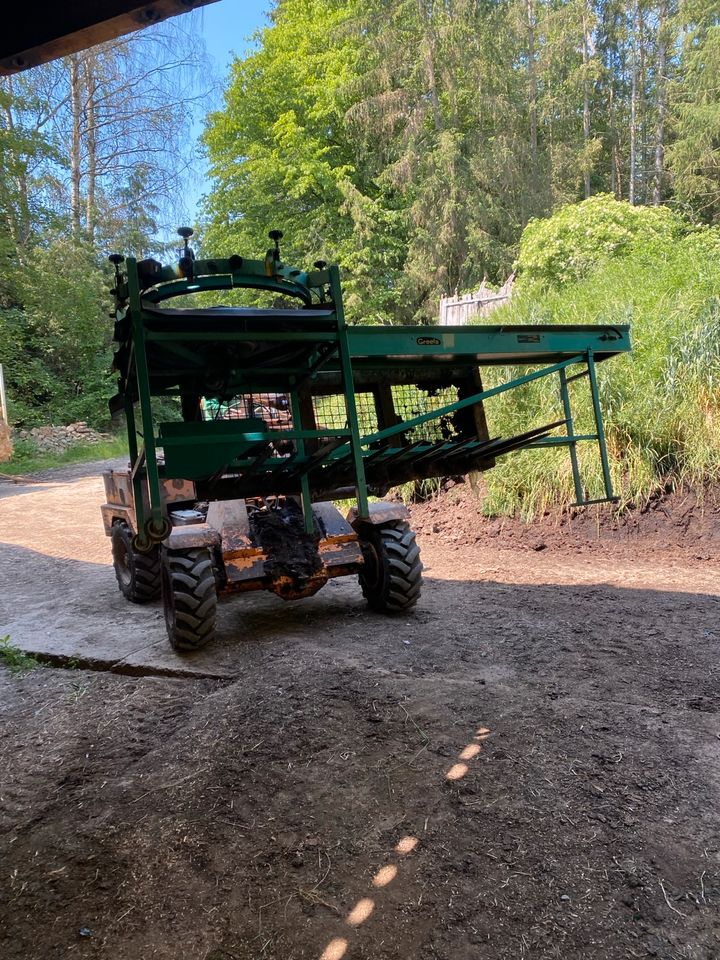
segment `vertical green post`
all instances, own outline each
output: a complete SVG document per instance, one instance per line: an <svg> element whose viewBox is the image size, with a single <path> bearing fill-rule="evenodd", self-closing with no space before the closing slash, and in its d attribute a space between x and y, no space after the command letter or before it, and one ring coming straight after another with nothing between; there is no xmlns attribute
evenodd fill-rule
<svg viewBox="0 0 720 960"><path fill-rule="evenodd" d="M331 294L337 320L338 341L346 409L355 475L355 484L358 514L361 519L369 519L369 504L360 436L351 360L347 334L347 327L343 309L339 270L337 265L331 265L329 270Z"/></svg>
<svg viewBox="0 0 720 960"><path fill-rule="evenodd" d="M301 497L304 519L305 531L311 535L314 531L314 520L308 473L302 473L300 480L301 488ZM301 407L297 390L293 390L290 395L293 430L303 430ZM297 447L298 456L303 459L305 455L305 441L301 437L294 441Z"/></svg>
<svg viewBox="0 0 720 960"><path fill-rule="evenodd" d="M559 372L560 390L564 415L566 422L566 432L568 436L573 436L575 432L568 387L566 369L562 367ZM579 471L577 451L577 442L572 442L569 446L569 451L573 476L576 501L579 505L585 500Z"/></svg>
<svg viewBox="0 0 720 960"><path fill-rule="evenodd" d="M136 523L138 534L143 530L145 521L145 509L140 471L135 469L138 460L139 452L137 440L137 433L133 401L129 390L126 390L124 404L128 436L129 457L131 468Z"/></svg>
<svg viewBox="0 0 720 960"><path fill-rule="evenodd" d="M605 489L605 494L608 500L615 500L612 484L603 423L599 397L593 351L588 349L587 361L593 407Z"/></svg>
<svg viewBox="0 0 720 960"><path fill-rule="evenodd" d="M145 455L145 467L148 483L151 511L150 525L159 532L163 525L162 507L152 413L150 387L139 284L135 258L128 258L126 264L128 283L129 305L133 334L135 362ZM141 537L145 531L138 530Z"/></svg>

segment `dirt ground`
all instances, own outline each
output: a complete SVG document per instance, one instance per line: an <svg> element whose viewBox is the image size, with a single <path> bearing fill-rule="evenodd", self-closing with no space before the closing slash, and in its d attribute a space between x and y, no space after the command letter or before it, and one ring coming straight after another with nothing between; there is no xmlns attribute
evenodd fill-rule
<svg viewBox="0 0 720 960"><path fill-rule="evenodd" d="M357 585L345 580L294 606L271 597L243 597L221 606L217 654L236 660L235 678L129 676L95 670L41 668L17 676L0 667L0 956L5 960L66 958L194 960L506 960L655 957L706 960L720 957L720 577L713 515L692 504L693 521L678 525L682 504L667 511L667 520L594 538L591 528L482 523L464 487L414 511L427 572L423 596L415 614L390 620L366 611ZM164 644L159 608L127 605L117 592L97 508L102 495L94 467L63 470L36 487L0 484L1 628L82 634L85 649L122 633Z"/></svg>

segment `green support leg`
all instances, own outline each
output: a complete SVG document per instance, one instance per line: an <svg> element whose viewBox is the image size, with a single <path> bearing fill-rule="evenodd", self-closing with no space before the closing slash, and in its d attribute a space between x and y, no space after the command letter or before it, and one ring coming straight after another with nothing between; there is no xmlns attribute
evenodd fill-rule
<svg viewBox="0 0 720 960"><path fill-rule="evenodd" d="M560 389L564 415L566 421L566 432L569 437L575 433L568 387L566 370L563 368L559 371ZM579 470L576 441L569 444L569 451L573 476L575 495L577 505L581 505L584 499L584 494Z"/></svg>
<svg viewBox="0 0 720 960"><path fill-rule="evenodd" d="M138 458L140 454L137 441L137 433L134 408L130 395L126 394L124 403L128 435L128 442L135 510L136 525L138 533L143 532L145 521L145 508L142 484L141 471L137 469Z"/></svg>
<svg viewBox="0 0 720 960"><path fill-rule="evenodd" d="M169 531L167 522L163 515L152 412L150 386L140 294L134 260L128 257L128 288L130 308L133 326L133 335L136 375L141 412L145 458L145 467L148 485L151 512L151 516L144 526L143 530L138 529L141 545L150 546L146 541L163 539Z"/></svg>
<svg viewBox="0 0 720 960"><path fill-rule="evenodd" d="M355 474L358 515L360 519L369 519L369 506L357 410L351 360L347 334L347 327L344 314L338 266L333 265L329 269L331 293L335 306L338 328L338 338L342 377L353 461Z"/></svg>
<svg viewBox="0 0 720 960"><path fill-rule="evenodd" d="M588 369L595 422L603 475L606 499L615 502L618 498L614 496L602 416L598 391L594 357L592 350L589 350L587 360Z"/></svg>
<svg viewBox="0 0 720 960"><path fill-rule="evenodd" d="M305 532L312 534L314 530L314 520L310 490L309 475L304 471L300 477L301 491L301 497L304 519ZM303 426L300 400L297 391L293 391L290 396L293 430L302 430ZM305 440L301 437L295 440L299 458L305 458Z"/></svg>

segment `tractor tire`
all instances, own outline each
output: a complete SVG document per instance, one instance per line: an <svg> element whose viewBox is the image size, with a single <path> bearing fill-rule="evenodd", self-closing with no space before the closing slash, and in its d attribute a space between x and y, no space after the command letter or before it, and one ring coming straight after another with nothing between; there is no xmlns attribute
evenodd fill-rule
<svg viewBox="0 0 720 960"><path fill-rule="evenodd" d="M161 590L160 552L157 547L148 553L140 553L133 549L133 535L129 527L123 522L113 524L111 535L113 564L119 588L125 598L134 603L147 603L157 598Z"/></svg>
<svg viewBox="0 0 720 960"><path fill-rule="evenodd" d="M359 579L363 594L372 609L385 613L401 613L415 606L420 595L422 584L422 565L414 531L403 520L368 529L361 534L361 543L365 561Z"/></svg>
<svg viewBox="0 0 720 960"><path fill-rule="evenodd" d="M217 607L217 592L216 577L212 552L206 548L195 548L183 551L163 550L162 563L162 594L167 632L171 646L177 651L191 651L199 649L214 639Z"/></svg>

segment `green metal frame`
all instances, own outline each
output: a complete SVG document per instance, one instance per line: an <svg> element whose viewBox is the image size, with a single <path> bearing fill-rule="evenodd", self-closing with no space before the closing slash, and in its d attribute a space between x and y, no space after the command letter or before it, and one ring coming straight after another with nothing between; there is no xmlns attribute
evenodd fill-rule
<svg viewBox="0 0 720 960"><path fill-rule="evenodd" d="M162 478L181 468L193 479L204 476L203 450L228 451L223 474L212 479L218 497L235 495L241 478L263 496L270 491L293 492L301 498L307 531L312 530L312 499L318 489L332 488L338 477L350 478L360 518L368 518L368 476L380 475L391 484L415 468L433 476L452 465L458 470L476 462L490 466L496 456L521 447L566 446L569 450L577 506L615 500L598 393L596 363L630 349L628 326L493 325L454 327L348 327L344 313L338 266L302 271L284 265L269 255L264 260L223 259L180 262L180 268L127 259L123 271L116 265L117 369L120 374L117 406L126 412L140 547L145 550L168 534L161 495ZM564 419L513 438L463 437L437 443L405 440L408 432L430 421L450 416L528 383L557 374ZM359 423L356 393L374 383L452 382L455 370L507 365L532 367L528 372L513 371L505 383L477 391L428 412L363 435ZM289 394L292 417L291 429L262 429L241 419L223 431L205 429L195 420L156 432L152 397L183 396L229 397L266 391ZM165 300L197 292L241 288L265 290L300 300L298 310L167 310ZM343 394L347 420L344 428L327 429L303 422L302 389L317 395ZM604 497L586 499L576 450L581 442L596 442L602 467ZM576 434L568 385L587 375L596 427L592 434ZM279 439L293 441L294 453L278 457L271 445ZM158 462L158 449L167 449L169 467ZM139 424L134 405L139 402Z"/></svg>

